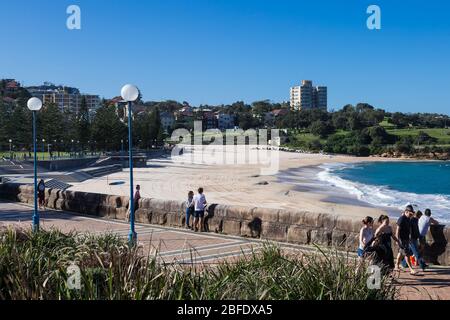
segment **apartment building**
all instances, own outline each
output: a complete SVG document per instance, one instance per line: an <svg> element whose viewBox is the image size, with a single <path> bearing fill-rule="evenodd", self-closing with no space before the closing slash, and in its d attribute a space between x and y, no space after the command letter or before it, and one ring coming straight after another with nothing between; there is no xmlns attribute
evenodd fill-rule
<svg viewBox="0 0 450 320"><path fill-rule="evenodd" d="M234 114L218 113L216 113L217 123L217 125L218 129L224 131L222 130L233 129L235 126L236 118Z"/></svg>
<svg viewBox="0 0 450 320"><path fill-rule="evenodd" d="M84 94L80 93L79 89L70 87L60 86L56 86L50 83L44 83L43 85L39 86L28 87L26 88L32 96L41 99L44 105L52 103L57 105L62 111L68 109L74 112L78 112L82 101L83 97L86 99L87 107L90 112L94 112L99 108L101 104L101 100L98 95Z"/></svg>
<svg viewBox="0 0 450 320"><path fill-rule="evenodd" d="M314 87L312 81L308 80L303 80L301 86L295 86L290 88L290 105L292 109L300 110L309 109L319 108L323 109L327 109L327 86L322 86Z"/></svg>

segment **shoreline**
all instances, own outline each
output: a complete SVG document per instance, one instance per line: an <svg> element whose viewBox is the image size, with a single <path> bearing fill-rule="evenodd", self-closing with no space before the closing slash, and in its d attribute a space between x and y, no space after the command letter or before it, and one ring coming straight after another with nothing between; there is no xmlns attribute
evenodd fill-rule
<svg viewBox="0 0 450 320"><path fill-rule="evenodd" d="M275 175L263 176L260 172L260 167L251 164L237 165L205 165L192 163L182 164L176 159L161 157L149 160L146 168L135 168L134 173L135 184L141 184L141 197L171 200L185 200L188 191L203 186L208 203L218 203L226 205L240 205L278 209L299 209L317 213L327 213L336 215L362 218L368 215L375 217L386 213L386 210L368 204L349 194L344 194L342 190L335 190L321 182L311 174L319 172L319 166L328 163L351 163L387 161L392 159L368 157L341 156L284 152L280 151L279 171ZM110 194L129 195L128 172L126 168L124 171L76 184L69 189L73 191L102 192ZM280 175L295 173L292 177L296 179L295 184L290 184L280 180ZM110 185L118 182L122 183L115 185Z"/></svg>

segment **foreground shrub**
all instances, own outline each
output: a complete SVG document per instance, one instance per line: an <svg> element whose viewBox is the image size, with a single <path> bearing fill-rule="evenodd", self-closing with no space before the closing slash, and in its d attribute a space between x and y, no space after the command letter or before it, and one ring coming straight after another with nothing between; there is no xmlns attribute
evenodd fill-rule
<svg viewBox="0 0 450 320"><path fill-rule="evenodd" d="M158 256L145 256L139 248L129 248L125 240L110 234L96 236L72 233L64 234L57 230L44 231L34 234L30 231L8 229L0 231L0 299L201 299L393 299L396 292L389 278L383 276L381 290L372 290L367 288L367 276L364 265L357 273L355 259L337 252L328 252L320 251L316 254L302 255L282 252L280 248L267 244L262 251L253 253L236 260L216 265L182 264L164 264ZM81 290L70 289L67 282L68 276L67 267L73 263L80 267L81 275Z"/></svg>

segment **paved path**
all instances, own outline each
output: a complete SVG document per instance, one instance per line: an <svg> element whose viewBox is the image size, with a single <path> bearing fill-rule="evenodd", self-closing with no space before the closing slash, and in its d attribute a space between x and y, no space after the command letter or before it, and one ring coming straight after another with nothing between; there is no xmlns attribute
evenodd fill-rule
<svg viewBox="0 0 450 320"><path fill-rule="evenodd" d="M196 233L190 230L143 224L136 224L136 230L139 244L144 247L144 252L152 254L156 251L165 263L216 263L224 259L232 259L240 256L244 253L258 252L264 246L264 241L232 236L221 235L212 233ZM111 232L124 237L128 236L129 224L123 221L103 219L57 211L48 210L40 213L40 223L42 228L49 229L54 227L64 232L75 231L94 233ZM13 225L24 227L31 227L32 208L21 204L0 202L0 226ZM313 251L311 247L288 244L281 244L284 250L290 250Z"/></svg>
<svg viewBox="0 0 450 320"><path fill-rule="evenodd" d="M193 263L214 264L225 259L229 261L238 257L245 253L257 252L263 247L264 241L207 233L195 233L189 230L142 224L135 224L139 243L143 246L145 251L151 254L157 251L165 263ZM400 290L400 299L450 299L450 268L434 267L424 273L420 272L417 276L412 276L405 272L401 272L398 279ZM95 233L112 232L124 237L128 235L129 226L126 222L96 218L57 211L47 211L41 214L41 226L46 229L55 227L65 232L74 231ZM31 226L32 208L21 204L0 202L0 226L15 225L26 227ZM311 247L282 243L278 243L286 251L297 252L313 251Z"/></svg>

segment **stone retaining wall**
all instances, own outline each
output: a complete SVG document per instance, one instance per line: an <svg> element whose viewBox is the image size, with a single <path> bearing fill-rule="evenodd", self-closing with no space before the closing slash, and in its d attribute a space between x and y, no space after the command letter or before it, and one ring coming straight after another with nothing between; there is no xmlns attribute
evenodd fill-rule
<svg viewBox="0 0 450 320"><path fill-rule="evenodd" d="M334 246L355 251L358 245L358 235L361 225L361 220L327 214L314 213L294 210L281 210L253 207L212 204L208 206L205 227L211 232L247 237L257 238L301 244L314 244ZM48 189L45 194L50 208L112 219L125 220L127 212L129 197L92 193ZM183 227L185 222L185 203L181 201L162 200L149 198L142 198L139 202L135 217L136 222L178 227ZM427 238L428 243L425 254L427 260L436 263L450 265L450 250L446 244L450 234L449 228L441 226L432 227ZM0 186L0 198L32 204L33 200L33 186L8 183Z"/></svg>

